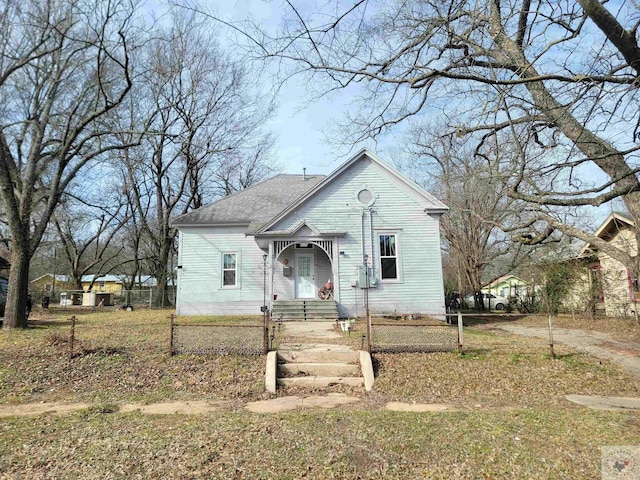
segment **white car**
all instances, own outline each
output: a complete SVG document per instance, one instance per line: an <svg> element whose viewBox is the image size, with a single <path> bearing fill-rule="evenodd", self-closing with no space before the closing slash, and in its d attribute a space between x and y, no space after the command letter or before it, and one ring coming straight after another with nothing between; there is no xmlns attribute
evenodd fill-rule
<svg viewBox="0 0 640 480"><path fill-rule="evenodd" d="M499 296L492 294L482 293L483 300L485 309L502 311L505 310L509 302L507 298ZM474 304L474 295L468 295L465 297L465 301L469 307L473 308Z"/></svg>

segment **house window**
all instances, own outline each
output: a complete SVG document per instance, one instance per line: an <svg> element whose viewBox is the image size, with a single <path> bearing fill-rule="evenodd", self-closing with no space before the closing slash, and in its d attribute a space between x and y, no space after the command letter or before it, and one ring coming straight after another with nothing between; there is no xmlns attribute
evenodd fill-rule
<svg viewBox="0 0 640 480"><path fill-rule="evenodd" d="M397 238L396 234L386 234L378 234L379 244L380 272L381 280L395 280L399 279L398 250Z"/></svg>
<svg viewBox="0 0 640 480"><path fill-rule="evenodd" d="M629 286L629 292L630 300L636 302L634 301L640 300L640 283L637 277L632 273L630 269L627 269L627 275Z"/></svg>
<svg viewBox="0 0 640 480"><path fill-rule="evenodd" d="M233 287L237 285L237 253L223 253L222 277L223 279L223 287Z"/></svg>
<svg viewBox="0 0 640 480"><path fill-rule="evenodd" d="M100 290L104 290L106 286L106 282L104 281L100 281L99 284L99 288Z"/></svg>

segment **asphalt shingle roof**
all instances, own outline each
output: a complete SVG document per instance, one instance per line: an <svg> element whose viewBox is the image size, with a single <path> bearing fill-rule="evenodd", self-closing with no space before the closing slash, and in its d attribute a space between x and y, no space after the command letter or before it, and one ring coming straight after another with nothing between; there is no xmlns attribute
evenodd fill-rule
<svg viewBox="0 0 640 480"><path fill-rule="evenodd" d="M254 233L263 225L289 206L324 179L325 175L301 175L279 174L254 186L225 197L211 204L175 218L172 223L175 226L190 226L220 224L248 223L249 227L246 233Z"/></svg>

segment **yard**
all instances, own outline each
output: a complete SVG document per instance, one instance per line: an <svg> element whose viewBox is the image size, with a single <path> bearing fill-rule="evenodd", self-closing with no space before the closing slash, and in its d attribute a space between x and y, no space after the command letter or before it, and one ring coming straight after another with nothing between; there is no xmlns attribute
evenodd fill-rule
<svg viewBox="0 0 640 480"><path fill-rule="evenodd" d="M374 359L377 372L375 390L351 406L331 411L305 410L287 414L265 415L249 413L242 408L249 401L271 398L263 389L264 357L168 355L169 312L140 310L133 312L100 312L79 314L76 335L80 343L73 361L67 359L68 312L36 313L37 326L28 330L0 334L0 403L85 402L94 406L68 415L0 418L0 478L465 478L594 478L600 476L600 446L640 444L640 414L636 412L598 412L571 404L563 396L570 393L627 396L640 396L640 379L625 374L617 366L558 345L558 361L548 358L548 347L541 341L471 329L466 330L466 353L404 354L377 354ZM144 415L140 412L118 413L118 406L130 402L146 402L203 400L218 401L225 405L218 411L197 415ZM404 413L387 411L383 408L389 401L456 404L459 410L442 413ZM253 322L259 319L224 318L224 322ZM346 341L358 341L357 334Z"/></svg>

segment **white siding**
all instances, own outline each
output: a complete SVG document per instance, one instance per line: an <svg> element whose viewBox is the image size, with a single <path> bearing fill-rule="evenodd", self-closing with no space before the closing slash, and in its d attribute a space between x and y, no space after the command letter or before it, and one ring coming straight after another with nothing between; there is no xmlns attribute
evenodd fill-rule
<svg viewBox="0 0 640 480"><path fill-rule="evenodd" d="M200 227L196 228L185 228L180 231L180 250L177 301L177 315L229 314L248 314L259 315L263 299L263 252L256 244L253 237L246 237L244 233L245 227L221 228ZM234 252L238 253L237 288L222 287L221 268L221 260L223 252Z"/></svg>
<svg viewBox="0 0 640 480"><path fill-rule="evenodd" d="M608 316L626 317L631 315L635 307L633 303L630 288L628 270L623 264L603 252L599 252L599 256L601 267L601 278L606 314ZM635 237L633 231L627 228L620 231L610 240L611 244L620 249L627 252L632 256L637 255L637 247Z"/></svg>
<svg viewBox="0 0 640 480"><path fill-rule="evenodd" d="M371 265L373 259L375 277L380 278L379 271L376 232L395 232L398 236L402 277L398 282L378 282L378 288L370 289L369 300L373 312L422 313L440 315L444 313L444 292L443 288L439 230L439 216L425 214L426 202L409 188L387 175L380 167L368 160L357 162L314 198L274 226L272 230L284 230L293 228L305 220L319 231L340 230L349 232L334 247L338 252L343 251L345 255L335 255L339 260L340 281L335 284L339 289L341 313L347 315L361 315L363 311L363 293L360 289L351 287L351 281L356 275L357 267L362 264L362 241ZM356 199L357 192L366 185L377 197L374 205L372 219ZM370 238L372 229L374 234L373 245ZM361 234L364 224L364 240Z"/></svg>
<svg viewBox="0 0 640 480"><path fill-rule="evenodd" d="M376 233L395 233L399 241L401 279L394 282L378 281L378 287L370 290L369 304L373 312L421 313L442 316L445 310L440 247L439 216L424 213L429 202L367 158L353 164L321 192L271 228L275 231L291 229L304 221L320 231L347 231L333 246L340 279L333 278L330 260L319 247L314 246L316 287L321 288L329 278L333 281L341 315L360 315L364 313L363 290L351 286L363 257L363 247L376 278L380 277ZM265 252L257 246L253 237L245 237L245 227L222 228L193 227L181 229L177 308L179 315L216 314L259 314L263 299L263 281L262 256ZM273 271L273 292L280 299L294 298L295 247L289 247L278 258ZM238 252L239 261L238 288L222 288L221 257L223 252ZM357 193L366 185L377 197L370 214L357 200ZM285 258L292 269L291 277L282 275ZM307 228L302 235L314 235Z"/></svg>

